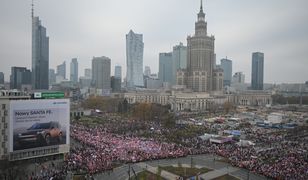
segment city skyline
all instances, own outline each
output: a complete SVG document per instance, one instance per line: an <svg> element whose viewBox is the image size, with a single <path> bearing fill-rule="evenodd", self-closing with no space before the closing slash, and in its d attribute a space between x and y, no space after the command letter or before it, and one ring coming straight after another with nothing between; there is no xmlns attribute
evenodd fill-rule
<svg viewBox="0 0 308 180"><path fill-rule="evenodd" d="M80 73L85 68L91 67L92 57L106 55L112 59L112 68L116 63L123 67L122 76L126 74L125 34L131 29L144 35L144 61L143 66L150 66L153 72L158 73L159 53L171 51L172 47L181 42L187 45L186 40L187 36L192 34L196 11L199 6L200 0L184 1L179 4L175 0L144 3L143 1L134 0L129 2L121 1L116 2L108 1L103 2L95 1L85 4L81 1L54 2L35 2L35 15L40 17L47 29L50 40L50 68L54 69L57 65L76 56L80 62ZM304 1L291 2L274 0L270 2L265 1L249 2L239 0L234 2L220 1L204 1L205 18L209 25L209 33L215 35L215 43L216 61L226 56L234 60L233 64L234 72L239 71L244 72L249 84L251 71L251 52L263 51L267 58L264 65L264 83L270 83L295 82L304 83L308 74L305 68L308 64L305 51L308 46L308 40L303 38L308 28L304 21L308 14L305 9L308 3ZM20 2L14 1L4 1L0 9L0 21L4 28L0 30L0 36L2 40L0 44L0 57L2 65L0 71L5 73L5 80L8 81L10 67L14 66L31 67L31 10L30 1ZM71 6L72 14L67 14L66 9ZM134 12L129 14L129 7L135 7ZM55 15L53 9L60 11ZM241 13L247 13L244 18ZM120 21L122 23L114 23Z"/></svg>

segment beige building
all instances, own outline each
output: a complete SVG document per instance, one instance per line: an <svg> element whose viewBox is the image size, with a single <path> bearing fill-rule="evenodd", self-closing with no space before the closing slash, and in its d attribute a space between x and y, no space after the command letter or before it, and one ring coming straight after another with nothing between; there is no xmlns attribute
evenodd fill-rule
<svg viewBox="0 0 308 180"><path fill-rule="evenodd" d="M215 69L215 54L214 50L215 46L215 40L214 36L209 36L207 33L207 23L205 20L205 14L203 11L202 0L200 10L197 21L195 24L195 35L187 37L187 70L180 70L177 73L177 81L178 85L186 85L188 89L190 89L195 92L200 92L223 91L223 71ZM216 72L219 71L219 73Z"/></svg>
<svg viewBox="0 0 308 180"><path fill-rule="evenodd" d="M236 94L217 95L213 95L208 93L200 92L201 93L193 92L188 92L172 91L168 92L150 91L146 91L142 92L137 92L125 93L124 97L128 102L129 104L140 103L155 103L163 105L171 105L171 110L176 111L205 111L210 109L213 105L218 106L222 106L226 102L230 102L235 105L254 106L263 106L270 105L272 102L271 94L267 92L263 91L249 91Z"/></svg>

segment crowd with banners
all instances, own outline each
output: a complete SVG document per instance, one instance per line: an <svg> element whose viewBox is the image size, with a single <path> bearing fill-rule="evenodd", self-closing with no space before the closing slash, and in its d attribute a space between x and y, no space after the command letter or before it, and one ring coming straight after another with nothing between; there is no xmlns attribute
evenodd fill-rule
<svg viewBox="0 0 308 180"><path fill-rule="evenodd" d="M79 125L71 125L71 137L77 141L80 145L73 148L70 155L67 159L68 168L71 170L84 170L90 173L95 173L112 169L115 162L121 163L124 162L136 162L167 158L173 158L182 157L188 155L188 149L173 143L159 142L152 139L147 139L125 135L118 135L106 131L106 129L101 127L91 128Z"/></svg>
<svg viewBox="0 0 308 180"><path fill-rule="evenodd" d="M308 174L307 151L308 143L300 139L292 139L292 141L286 140L286 135L278 134L268 134L266 130L251 128L244 128L243 130L251 140L258 143L258 147L264 147L260 149L252 146L248 147L240 147L234 143L220 144L213 144L208 141L204 141L198 138L186 139L182 140L189 143L185 147L180 145L140 137L136 137L132 135L121 135L108 132L106 128L100 127L91 128L81 125L71 125L71 137L78 142L79 145L73 147L67 161L67 168L72 171L81 169L91 174L113 169L115 163L136 162L167 158L174 158L197 154L215 154L227 158L232 165L248 169L253 172L264 175L268 177L282 179L308 179Z"/></svg>

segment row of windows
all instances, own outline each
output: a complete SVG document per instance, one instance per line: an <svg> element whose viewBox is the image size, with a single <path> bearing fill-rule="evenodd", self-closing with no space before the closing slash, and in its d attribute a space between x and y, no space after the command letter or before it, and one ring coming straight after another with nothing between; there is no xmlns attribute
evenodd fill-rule
<svg viewBox="0 0 308 180"><path fill-rule="evenodd" d="M59 148L57 146L56 148L44 149L32 151L24 152L22 152L14 154L11 155L11 160L15 160L29 157L36 156L40 156L44 155L57 153L59 152Z"/></svg>

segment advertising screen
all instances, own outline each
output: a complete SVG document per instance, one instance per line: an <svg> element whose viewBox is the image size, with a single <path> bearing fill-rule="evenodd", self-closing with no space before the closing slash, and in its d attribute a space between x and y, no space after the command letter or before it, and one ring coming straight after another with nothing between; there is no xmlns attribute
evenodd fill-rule
<svg viewBox="0 0 308 180"><path fill-rule="evenodd" d="M68 99L55 99L53 100L18 100L10 102L10 152L34 148L49 146L53 146L57 145L59 146L69 144L69 121L70 105Z"/></svg>

